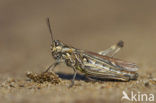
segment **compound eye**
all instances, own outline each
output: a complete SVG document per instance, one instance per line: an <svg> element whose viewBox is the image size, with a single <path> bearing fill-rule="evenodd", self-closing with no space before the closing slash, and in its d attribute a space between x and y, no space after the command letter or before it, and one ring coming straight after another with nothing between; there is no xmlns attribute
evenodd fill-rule
<svg viewBox="0 0 156 103"><path fill-rule="evenodd" d="M55 44L55 46L59 46L59 42L56 41Z"/></svg>
<svg viewBox="0 0 156 103"><path fill-rule="evenodd" d="M58 43L56 41L55 46L58 46Z"/></svg>

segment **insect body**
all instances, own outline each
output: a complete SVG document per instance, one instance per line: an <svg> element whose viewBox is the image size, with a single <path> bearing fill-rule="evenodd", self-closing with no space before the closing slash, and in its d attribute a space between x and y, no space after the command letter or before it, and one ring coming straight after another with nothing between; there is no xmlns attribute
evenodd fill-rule
<svg viewBox="0 0 156 103"><path fill-rule="evenodd" d="M58 40L54 40L53 37L50 25L49 18L47 20L49 28L51 35L52 40L51 49L52 55L56 62L49 66L47 70L44 72L48 72L50 69L54 69L58 64L63 63L72 68L73 68L74 72L72 83L70 86L70 87L74 85L74 81L78 70L84 73L88 78L93 77L105 79L111 79L125 81L133 80L137 79L138 75L136 72L138 69L135 63L131 63L126 61L114 58L113 57L123 46L123 41L119 41L118 43L103 51L97 53L83 50L77 49L73 47L69 46Z"/></svg>

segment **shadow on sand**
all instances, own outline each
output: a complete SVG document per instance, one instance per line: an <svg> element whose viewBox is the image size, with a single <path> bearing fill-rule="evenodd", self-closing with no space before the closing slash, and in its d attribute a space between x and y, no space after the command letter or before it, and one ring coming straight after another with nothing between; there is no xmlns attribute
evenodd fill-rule
<svg viewBox="0 0 156 103"><path fill-rule="evenodd" d="M102 78L90 77L92 78L95 83L95 81L102 82L126 82L124 81L116 80L112 79ZM72 80L73 76L73 74L68 74L60 72L55 73L62 79L67 80ZM75 80L83 80L88 82L89 81L93 81L91 80L89 80L89 79L84 76L86 75L78 74L77 73Z"/></svg>
<svg viewBox="0 0 156 103"><path fill-rule="evenodd" d="M73 74L67 74L60 72L55 73L61 78L67 80L72 80L73 76ZM77 73L75 80L86 80L86 77L84 75L78 74Z"/></svg>

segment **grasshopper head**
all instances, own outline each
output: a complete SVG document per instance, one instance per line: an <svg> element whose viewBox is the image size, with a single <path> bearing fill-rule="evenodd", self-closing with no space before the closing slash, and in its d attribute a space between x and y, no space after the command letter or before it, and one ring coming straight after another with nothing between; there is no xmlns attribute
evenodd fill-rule
<svg viewBox="0 0 156 103"><path fill-rule="evenodd" d="M51 46L51 50L53 58L59 60L61 58L62 54L62 49L64 46L64 45L61 41L57 40L54 40Z"/></svg>

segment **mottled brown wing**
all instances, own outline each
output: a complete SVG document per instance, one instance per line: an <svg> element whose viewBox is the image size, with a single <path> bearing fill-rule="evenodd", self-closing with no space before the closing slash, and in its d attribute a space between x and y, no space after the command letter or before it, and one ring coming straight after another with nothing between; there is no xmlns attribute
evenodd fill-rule
<svg viewBox="0 0 156 103"><path fill-rule="evenodd" d="M110 64L113 66L120 68L120 69L133 72L133 71L137 71L138 69L135 63L128 62L123 60L110 57L101 55L97 53L88 51L84 51L86 52L84 54L97 59Z"/></svg>

